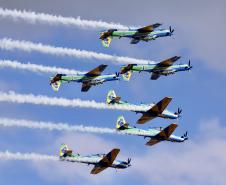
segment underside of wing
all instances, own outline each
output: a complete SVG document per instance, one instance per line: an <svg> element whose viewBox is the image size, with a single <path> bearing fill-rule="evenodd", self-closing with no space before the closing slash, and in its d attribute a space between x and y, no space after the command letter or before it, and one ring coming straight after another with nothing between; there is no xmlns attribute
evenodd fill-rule
<svg viewBox="0 0 226 185"><path fill-rule="evenodd" d="M101 172L107 168L109 168L107 166L103 167L104 166L95 165L93 169L91 170L91 174L97 174Z"/></svg>
<svg viewBox="0 0 226 185"><path fill-rule="evenodd" d="M151 32L156 28L162 25L159 23L155 23L157 24L150 25L137 29L138 32L141 33Z"/></svg>
<svg viewBox="0 0 226 185"><path fill-rule="evenodd" d="M146 144L146 145L151 146L156 144L160 142L161 142L161 140L155 139L153 139L153 138L149 140Z"/></svg>
<svg viewBox="0 0 226 185"><path fill-rule="evenodd" d="M161 114L166 108L171 101L173 99L170 97L164 97L163 99L156 104L150 109L146 112L148 113L153 114Z"/></svg>
<svg viewBox="0 0 226 185"><path fill-rule="evenodd" d="M155 138L159 139L157 138L165 140L169 138L170 136L174 131L177 127L177 124L172 124L170 125L162 130L162 131L158 133L155 137Z"/></svg>
<svg viewBox="0 0 226 185"><path fill-rule="evenodd" d="M136 122L139 124L143 124L153 119L163 112L170 102L171 102L172 98L168 97L166 97L164 98L156 104L149 109L149 110L144 113L143 114L141 118Z"/></svg>
<svg viewBox="0 0 226 185"><path fill-rule="evenodd" d="M132 38L130 42L130 44L136 44L141 40L137 38L136 38Z"/></svg>
<svg viewBox="0 0 226 185"><path fill-rule="evenodd" d="M143 124L155 118L157 116L152 116L149 114L144 113L137 121L138 124Z"/></svg>
<svg viewBox="0 0 226 185"><path fill-rule="evenodd" d="M116 149L118 148L114 149L113 149L98 162L93 169L92 168L91 174L96 174L102 171L108 167L111 166L117 156L120 151L120 149Z"/></svg>
<svg viewBox="0 0 226 185"><path fill-rule="evenodd" d="M103 65L103 64L99 66L85 74L85 76L92 77L98 76L101 75L101 74L105 69L107 66L108 65Z"/></svg>
<svg viewBox="0 0 226 185"><path fill-rule="evenodd" d="M170 125L154 136L154 138L152 138L145 144L151 146L158 143L158 142L162 141L167 140L177 127L177 124L172 124Z"/></svg>
<svg viewBox="0 0 226 185"><path fill-rule="evenodd" d="M87 92L91 87L91 84L89 83L84 83L83 82L82 87L81 91L83 92Z"/></svg>
<svg viewBox="0 0 226 185"><path fill-rule="evenodd" d="M157 67L168 67L172 65L173 65L173 63L177 61L179 58L180 60L180 56L174 56L174 57L167 59L157 64Z"/></svg>
<svg viewBox="0 0 226 185"><path fill-rule="evenodd" d="M161 75L161 74L153 72L152 71L151 80L157 80Z"/></svg>
<svg viewBox="0 0 226 185"><path fill-rule="evenodd" d="M114 161L118 154L120 150L118 149L113 149L99 161L99 164L105 166L106 165L110 166Z"/></svg>

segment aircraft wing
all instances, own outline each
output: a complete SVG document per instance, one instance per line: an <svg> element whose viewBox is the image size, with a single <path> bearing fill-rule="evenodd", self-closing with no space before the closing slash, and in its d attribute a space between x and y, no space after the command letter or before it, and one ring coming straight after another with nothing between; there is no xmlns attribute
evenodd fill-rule
<svg viewBox="0 0 226 185"><path fill-rule="evenodd" d="M103 64L99 66L85 74L85 76L93 77L101 75L101 74L105 69L107 66L108 65L103 65Z"/></svg>
<svg viewBox="0 0 226 185"><path fill-rule="evenodd" d="M94 167L91 172L91 174L96 174L102 171L112 165L112 164L120 151L120 149L113 149L98 162L100 163L97 163Z"/></svg>
<svg viewBox="0 0 226 185"><path fill-rule="evenodd" d="M146 144L146 145L151 146L156 144L162 141L157 139L152 138L152 139L149 140Z"/></svg>
<svg viewBox="0 0 226 185"><path fill-rule="evenodd" d="M157 80L161 75L161 74L153 72L152 71L151 80Z"/></svg>
<svg viewBox="0 0 226 185"><path fill-rule="evenodd" d="M82 87L81 91L84 92L86 92L90 89L92 85L89 83L84 83L86 82L82 83Z"/></svg>
<svg viewBox="0 0 226 185"><path fill-rule="evenodd" d="M141 40L138 38L132 38L130 42L130 44L136 44Z"/></svg>
<svg viewBox="0 0 226 185"><path fill-rule="evenodd" d="M172 124L170 125L164 129L156 135L155 134L154 138L151 139L145 144L151 146L158 143L159 142L165 140L167 140L177 127L177 124Z"/></svg>
<svg viewBox="0 0 226 185"><path fill-rule="evenodd" d="M137 29L137 32L142 33L147 33L151 32L156 28L162 25L159 23L155 23L157 24L150 25Z"/></svg>
<svg viewBox="0 0 226 185"><path fill-rule="evenodd" d="M146 113L144 113L137 121L138 124L143 124L157 117L158 116L151 116L150 114Z"/></svg>
<svg viewBox="0 0 226 185"><path fill-rule="evenodd" d="M103 166L95 165L93 169L92 169L90 173L93 174L97 174L106 169L107 167L108 169L108 166L104 167Z"/></svg>
<svg viewBox="0 0 226 185"><path fill-rule="evenodd" d="M152 108L145 112L137 122L139 124L143 124L150 120L151 120L158 116L158 114L161 114L165 109L171 101L173 99L170 97L166 97L164 98L159 102L152 107Z"/></svg>
<svg viewBox="0 0 226 185"><path fill-rule="evenodd" d="M173 65L173 63L177 61L177 60L181 58L180 56L175 56L173 57L172 57L161 62L157 64L157 67L168 67L172 65Z"/></svg>

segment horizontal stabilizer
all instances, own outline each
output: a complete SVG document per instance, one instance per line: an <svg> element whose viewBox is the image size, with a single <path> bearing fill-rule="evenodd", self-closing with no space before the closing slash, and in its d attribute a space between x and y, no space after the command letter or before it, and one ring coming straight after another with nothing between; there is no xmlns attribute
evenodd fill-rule
<svg viewBox="0 0 226 185"><path fill-rule="evenodd" d="M132 70L133 66L137 64L129 64L126 66L121 67L121 69L120 73L123 74L131 70Z"/></svg>

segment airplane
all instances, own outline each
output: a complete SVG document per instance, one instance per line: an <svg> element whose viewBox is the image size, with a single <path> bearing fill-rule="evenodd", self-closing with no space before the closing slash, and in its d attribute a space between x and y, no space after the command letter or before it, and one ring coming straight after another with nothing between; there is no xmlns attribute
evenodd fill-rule
<svg viewBox="0 0 226 185"><path fill-rule="evenodd" d="M166 108L171 101L173 99L170 97L165 97L160 101L158 103L144 104L137 105L133 104L131 104L125 101L121 101L121 97L117 96L114 90L110 90L107 95L106 102L107 104L127 106L132 111L137 113L141 113L143 114L137 121L138 124L143 124L157 117L159 117L167 119L177 119L179 118L182 111L182 109L178 108L177 112L173 113L167 110L166 109Z"/></svg>
<svg viewBox="0 0 226 185"><path fill-rule="evenodd" d="M64 74L58 74L55 76L50 78L50 84L53 90L57 92L58 91L60 87L62 82L81 82L82 84L81 92L86 92L93 86L99 85L102 84L107 81L111 81L120 80L119 73L112 74L106 75L101 75L101 74L105 69L108 66L103 64L90 71L85 74L78 74L69 76Z"/></svg>
<svg viewBox="0 0 226 185"><path fill-rule="evenodd" d="M166 76L171 75L177 72L182 71L187 71L191 70L192 66L190 61L190 59L188 64L181 64L173 65L177 60L181 58L180 56L175 56L171 58L170 58L156 64L128 64L127 66L123 66L122 65L120 74L121 73L124 80L129 81L131 77L133 71L141 72L145 71L146 72L152 73L151 78L151 80L157 80L161 75Z"/></svg>
<svg viewBox="0 0 226 185"><path fill-rule="evenodd" d="M60 160L63 161L75 162L88 164L89 166L90 164L94 165L94 167L91 171L90 173L93 174L97 174L109 167L117 169L124 169L131 166L130 161L131 163L131 159L129 157L127 161L123 161L115 160L120 151L121 150L116 148L111 150L108 154L95 154L86 156L82 156L79 154L73 154L73 152L71 149L70 150L66 144L62 144L60 148Z"/></svg>
<svg viewBox="0 0 226 185"><path fill-rule="evenodd" d="M111 29L100 32L100 38L102 41L102 45L107 48L108 47L109 47L113 37L117 37L120 38L124 37L132 39L131 40L130 44L136 44L140 41L145 41L147 42L155 39L161 37L172 36L174 31L170 25L169 29L157 29L158 27L162 25L163 24L157 23L156 24L145 26L146 27L132 29L130 28L126 30Z"/></svg>
<svg viewBox="0 0 226 185"><path fill-rule="evenodd" d="M177 127L177 124L171 124L165 128L160 127L158 128L151 128L147 130L141 129L134 127L130 127L128 123L126 122L124 117L123 116L119 116L116 123L116 128L117 132L124 134L140 136L142 136L145 138L150 138L150 140L145 144L151 146L156 144L162 141L166 141L177 142L181 143L188 139L187 135L187 131L183 136L180 137L172 134Z"/></svg>

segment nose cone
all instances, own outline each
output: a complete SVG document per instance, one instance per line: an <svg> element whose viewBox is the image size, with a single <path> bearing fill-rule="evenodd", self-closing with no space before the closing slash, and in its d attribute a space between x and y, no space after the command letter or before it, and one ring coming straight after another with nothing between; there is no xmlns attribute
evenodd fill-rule
<svg viewBox="0 0 226 185"><path fill-rule="evenodd" d="M191 70L192 68L192 66L190 65L185 65L184 69L187 70Z"/></svg>
<svg viewBox="0 0 226 185"><path fill-rule="evenodd" d="M173 34L170 30L166 30L165 34L167 35L165 36L172 36Z"/></svg>

